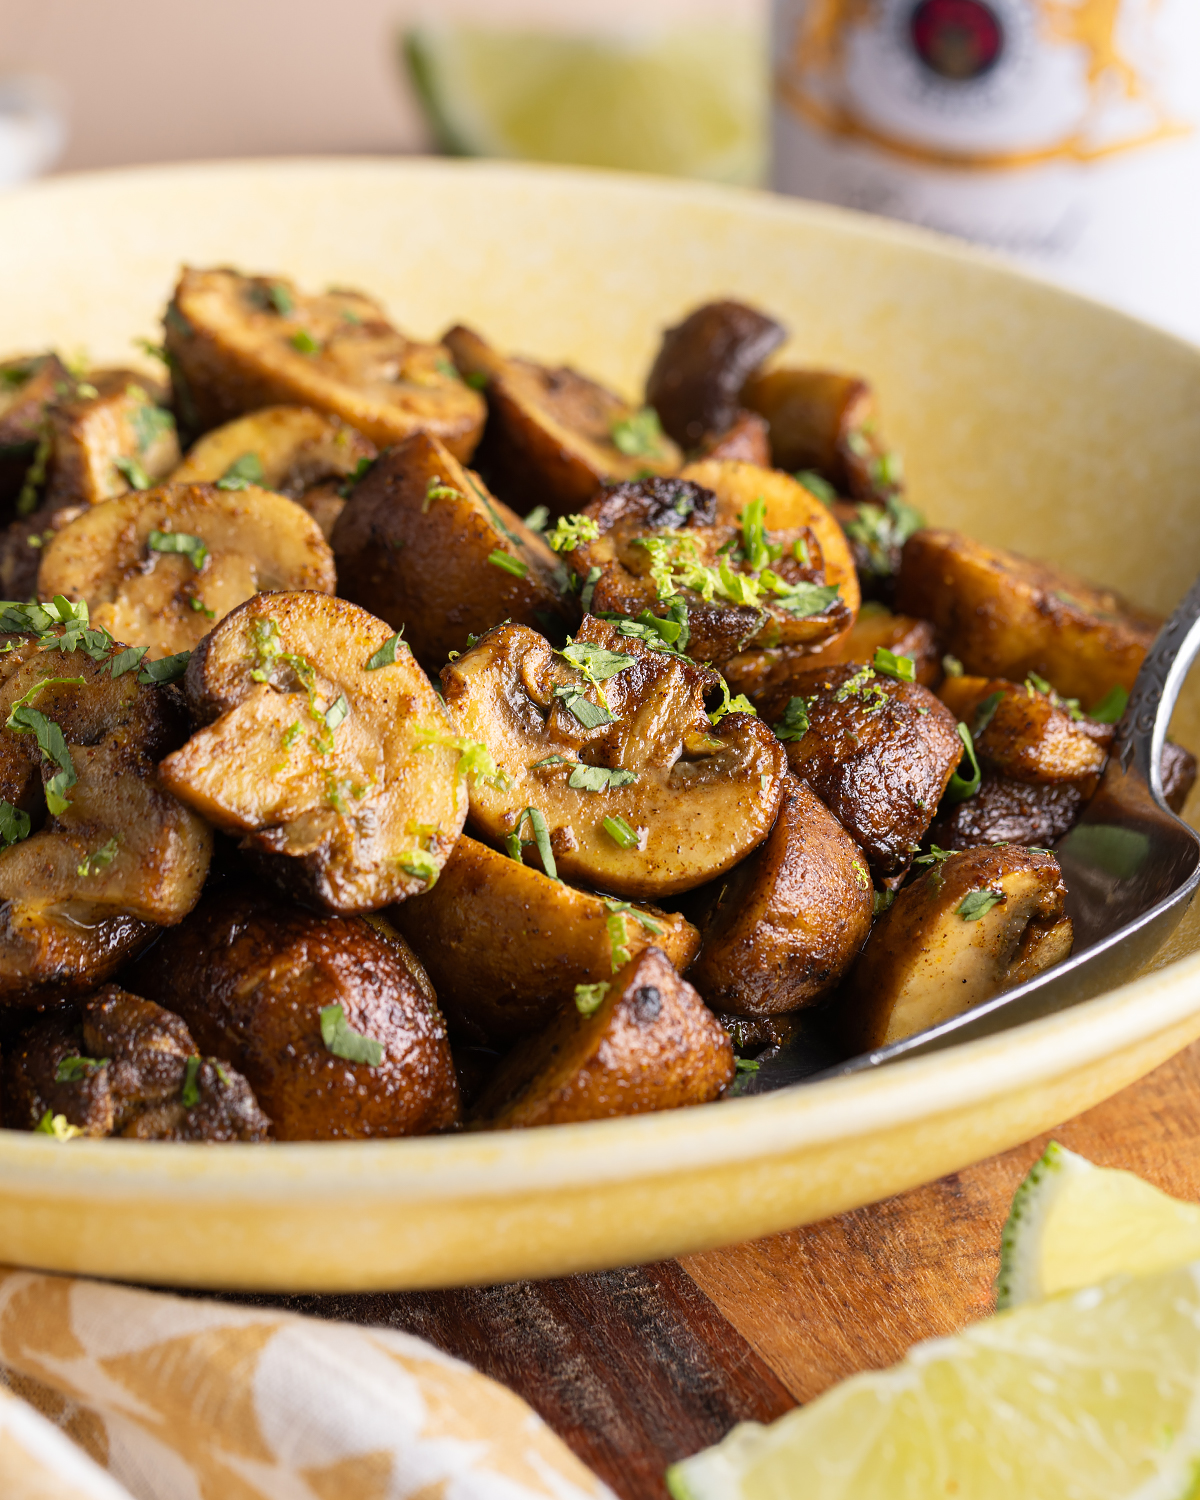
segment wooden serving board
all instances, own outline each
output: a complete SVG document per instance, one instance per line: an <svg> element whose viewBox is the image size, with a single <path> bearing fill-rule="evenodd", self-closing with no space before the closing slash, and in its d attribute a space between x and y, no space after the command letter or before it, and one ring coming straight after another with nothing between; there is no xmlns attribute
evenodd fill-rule
<svg viewBox="0 0 1200 1500"><path fill-rule="evenodd" d="M720 1438L739 1420L769 1421L851 1373L892 1363L915 1341L952 1332L990 1312L1001 1228L1018 1183L1051 1137L1046 1134L999 1157L877 1205L755 1242L645 1267L485 1288L439 1292L261 1299L302 1312L411 1330L517 1391L623 1500L662 1500L666 1465ZM1199 1042L1139 1083L1051 1133L1055 1139L1102 1165L1127 1167L1174 1195L1200 1200L1200 1048Z"/></svg>

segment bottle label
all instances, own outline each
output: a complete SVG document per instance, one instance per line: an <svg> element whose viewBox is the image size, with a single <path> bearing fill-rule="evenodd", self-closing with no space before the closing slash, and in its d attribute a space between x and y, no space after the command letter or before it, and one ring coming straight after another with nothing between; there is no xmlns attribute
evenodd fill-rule
<svg viewBox="0 0 1200 1500"><path fill-rule="evenodd" d="M1154 303L1182 297L1195 304L1195 332L1200 336L1200 287L1191 288L1200 241L1200 0L776 0L774 27L775 96L775 183L781 189L910 220L1032 258L1054 274L1155 316ZM1130 295L1131 278L1167 274L1168 284ZM1160 234L1176 238L1177 250L1137 243Z"/></svg>

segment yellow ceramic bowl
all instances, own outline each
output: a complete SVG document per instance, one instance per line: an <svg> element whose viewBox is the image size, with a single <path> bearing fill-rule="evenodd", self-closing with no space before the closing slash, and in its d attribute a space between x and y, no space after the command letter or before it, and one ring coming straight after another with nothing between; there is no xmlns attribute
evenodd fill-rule
<svg viewBox="0 0 1200 1500"><path fill-rule="evenodd" d="M291 273L302 286L359 285L382 296L402 327L430 336L457 319L477 325L501 346L571 363L636 393L663 327L699 301L730 293L766 307L789 324L794 358L866 373L879 389L887 434L905 456L913 498L933 520L1076 567L1163 611L1174 605L1200 564L1200 350L925 235L831 210L701 185L492 164L324 161L149 170L52 182L0 199L0 351L86 348L95 361L129 360L134 335L151 336L180 261ZM1071 1011L1007 1034L866 1075L670 1114L519 1133L373 1143L217 1147L55 1140L0 1131L0 1262L179 1284L308 1290L427 1286L555 1274L652 1259L793 1226L891 1194L1009 1146L1106 1097L1200 1034L1200 932L1184 927L1154 972ZM1176 736L1200 746L1194 691L1176 714Z"/></svg>

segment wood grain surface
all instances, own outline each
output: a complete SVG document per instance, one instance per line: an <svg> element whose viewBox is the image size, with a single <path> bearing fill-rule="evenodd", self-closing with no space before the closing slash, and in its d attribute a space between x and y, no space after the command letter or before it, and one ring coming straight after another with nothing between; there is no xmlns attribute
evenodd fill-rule
<svg viewBox="0 0 1200 1500"><path fill-rule="evenodd" d="M854 1372L893 1363L917 1340L948 1333L990 1313L1001 1226L1018 1183L1051 1137L1047 1134L991 1160L885 1202L759 1241L652 1266L496 1287L427 1293L247 1299L322 1316L405 1329L466 1360L519 1393L623 1500L663 1500L666 1464L721 1438L738 1420L768 1421ZM1102 1165L1126 1167L1177 1196L1200 1200L1200 1042L1125 1092L1050 1133L1055 1139Z"/></svg>

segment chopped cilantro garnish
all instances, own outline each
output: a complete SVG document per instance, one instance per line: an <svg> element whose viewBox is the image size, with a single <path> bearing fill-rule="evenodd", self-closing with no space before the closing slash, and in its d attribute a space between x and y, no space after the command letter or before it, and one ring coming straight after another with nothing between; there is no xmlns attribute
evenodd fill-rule
<svg viewBox="0 0 1200 1500"><path fill-rule="evenodd" d="M866 867L861 860L856 859L851 863L851 868L854 874L856 882L863 889L869 889L871 885L869 874Z"/></svg>
<svg viewBox="0 0 1200 1500"><path fill-rule="evenodd" d="M917 855L912 862L916 865L938 865L954 856L956 851L943 849L935 844L931 844L928 852Z"/></svg>
<svg viewBox="0 0 1200 1500"><path fill-rule="evenodd" d="M895 891L890 889L884 889L874 891L872 902L872 917L878 917L888 910L895 900Z"/></svg>
<svg viewBox="0 0 1200 1500"><path fill-rule="evenodd" d="M545 530L549 517L548 507L544 505L536 505L524 518L524 524L532 530L540 532Z"/></svg>
<svg viewBox="0 0 1200 1500"><path fill-rule="evenodd" d="M601 982L593 984L576 984L574 991L574 999L577 1010L584 1017L590 1016L598 1010L611 986L609 982Z"/></svg>
<svg viewBox="0 0 1200 1500"><path fill-rule="evenodd" d="M875 652L872 663L876 671L900 681L911 683L915 681L916 668L914 659L896 654L884 647L878 647Z"/></svg>
<svg viewBox="0 0 1200 1500"><path fill-rule="evenodd" d="M117 457L114 461L114 467L124 477L131 489L142 491L150 489L152 482L138 459L132 456L124 455Z"/></svg>
<svg viewBox="0 0 1200 1500"><path fill-rule="evenodd" d="M319 1014L322 1040L326 1050L334 1056L350 1062L365 1064L370 1067L378 1067L384 1059L384 1049L381 1043L356 1031L346 1022L343 1008L339 1003L321 1007Z"/></svg>
<svg viewBox="0 0 1200 1500"><path fill-rule="evenodd" d="M944 796L950 803L955 804L973 797L978 791L981 783L982 775L970 731L964 723L960 722L957 727L959 735L964 744L964 754L968 760L972 773L969 778L961 776L956 770L948 782Z"/></svg>
<svg viewBox="0 0 1200 1500"><path fill-rule="evenodd" d="M504 771L498 769L491 753L485 744L442 730L431 730L423 726L417 726L417 734L423 742L419 748L428 751L438 746L459 750L459 758L455 768L455 776L470 776L499 785L506 779Z"/></svg>
<svg viewBox="0 0 1200 1500"><path fill-rule="evenodd" d="M663 434L657 412L651 407L646 407L615 422L609 431L615 447L627 457L657 458L663 453Z"/></svg>
<svg viewBox="0 0 1200 1500"><path fill-rule="evenodd" d="M1054 694L1054 690L1051 685L1045 678L1034 672L1030 671L1026 676L1025 683L1027 690L1036 691L1048 696Z"/></svg>
<svg viewBox="0 0 1200 1500"><path fill-rule="evenodd" d="M604 818L601 825L605 832L624 850L636 849L639 845L639 835L628 823L625 819L617 815L611 815Z"/></svg>
<svg viewBox="0 0 1200 1500"><path fill-rule="evenodd" d="M807 582L787 585L768 570L763 576L763 581L778 596L771 601L797 618L808 618L825 612L837 599L840 593L840 585L819 585Z"/></svg>
<svg viewBox="0 0 1200 1500"><path fill-rule="evenodd" d="M1095 706L1087 714L1093 721L1106 724L1115 724L1123 717L1129 698L1129 691L1119 684L1113 686Z"/></svg>
<svg viewBox="0 0 1200 1500"><path fill-rule="evenodd" d="M84 678L52 678L41 681L14 703L6 721L6 727L18 733L34 733L39 751L60 770L45 783L44 790L48 808L52 815L60 815L70 804L64 793L78 781L74 764L60 726L29 705L29 700L48 685L83 685Z"/></svg>
<svg viewBox="0 0 1200 1500"><path fill-rule="evenodd" d="M976 739L984 734L1005 696L1004 690L997 690L981 701L976 708L971 727L972 738Z"/></svg>
<svg viewBox="0 0 1200 1500"><path fill-rule="evenodd" d="M373 671L395 663L402 644L407 648L403 640L404 627L391 637L369 658L365 664L364 670Z"/></svg>
<svg viewBox="0 0 1200 1500"><path fill-rule="evenodd" d="M431 889L436 883L438 876L438 866L432 854L425 850L415 849L404 853L399 858L398 863L404 872L425 882L427 889Z"/></svg>
<svg viewBox="0 0 1200 1500"><path fill-rule="evenodd" d="M302 733L302 729L299 720L296 720L282 733L282 741L284 748L289 750Z"/></svg>
<svg viewBox="0 0 1200 1500"><path fill-rule="evenodd" d="M31 831L31 820L28 814L5 801L0 801L0 843L6 848L25 839Z"/></svg>
<svg viewBox="0 0 1200 1500"><path fill-rule="evenodd" d="M148 550L165 554L181 554L188 557L197 571L201 571L209 554L206 544L199 538L188 533L170 532L151 530L147 538Z"/></svg>
<svg viewBox="0 0 1200 1500"><path fill-rule="evenodd" d="M556 552L573 551L584 542L597 539L600 534L599 525L592 519L579 514L559 518L552 529L546 532L546 542Z"/></svg>
<svg viewBox="0 0 1200 1500"><path fill-rule="evenodd" d="M616 721L606 707L592 703L575 684L565 684L553 688L553 694L583 727L589 730Z"/></svg>
<svg viewBox="0 0 1200 1500"><path fill-rule="evenodd" d="M630 784L637 780L636 773L622 768L611 769L592 765L578 764L572 771L568 779L568 786L573 789L600 792Z"/></svg>
<svg viewBox="0 0 1200 1500"><path fill-rule="evenodd" d="M195 612L204 614L206 618L210 620L215 619L216 612L205 605L202 599L197 596L190 596L188 602L191 609Z"/></svg>
<svg viewBox="0 0 1200 1500"><path fill-rule="evenodd" d="M947 653L942 657L942 668L946 677L957 678L964 675L964 665L957 657Z"/></svg>
<svg viewBox="0 0 1200 1500"><path fill-rule="evenodd" d="M487 386L489 379L488 373L477 370L466 373L463 377L464 382L471 388L477 391L481 391Z"/></svg>
<svg viewBox="0 0 1200 1500"><path fill-rule="evenodd" d="M956 909L956 914L965 921L977 921L988 911L1005 901L1005 894L991 889L981 889L968 893Z"/></svg>
<svg viewBox="0 0 1200 1500"><path fill-rule="evenodd" d="M613 974L630 960L630 954L627 943L626 916L631 917L653 936L662 935L662 924L635 908L629 901L605 899L605 906L609 914L605 922L610 944L611 966ZM621 819L617 819L623 826L628 827ZM606 828L610 820L605 819Z"/></svg>
<svg viewBox="0 0 1200 1500"><path fill-rule="evenodd" d="M711 724L716 725L729 714L738 712L756 715L757 711L743 694L731 696L728 684L721 676L720 687L723 696L721 704L708 715Z"/></svg>
<svg viewBox="0 0 1200 1500"><path fill-rule="evenodd" d="M803 470L795 473L794 478L806 489L825 505L831 505L837 500L837 492L834 486L813 470Z"/></svg>
<svg viewBox="0 0 1200 1500"><path fill-rule="evenodd" d="M312 335L305 330L301 329L290 335L289 342L294 349L303 354L310 355L318 353L320 349L320 344Z"/></svg>
<svg viewBox="0 0 1200 1500"><path fill-rule="evenodd" d="M806 700L800 696L793 696L789 700L782 719L772 726L776 737L784 743L793 742L802 738L809 728L809 722Z"/></svg>
<svg viewBox="0 0 1200 1500"><path fill-rule="evenodd" d="M186 1110L195 1107L200 1101L200 1091L198 1081L198 1077L201 1065L201 1059L199 1055L193 1054L186 1059L184 1080L181 1092L181 1102Z"/></svg>
<svg viewBox="0 0 1200 1500"><path fill-rule="evenodd" d="M488 563L517 577L524 578L528 574L529 566L524 560L514 557L501 549L497 548L490 552L487 559Z"/></svg>
<svg viewBox="0 0 1200 1500"><path fill-rule="evenodd" d="M358 459L354 469L339 487L338 494L343 498L348 497L352 489L361 481L374 465L377 460L363 456ZM393 542L393 546L401 546L401 542Z"/></svg>
<svg viewBox="0 0 1200 1500"><path fill-rule="evenodd" d="M281 283L276 283L268 288L267 297L271 307L281 316L290 316L295 309L295 304L293 296L287 286Z"/></svg>
<svg viewBox="0 0 1200 1500"><path fill-rule="evenodd" d="M589 571L580 595L580 602L582 611L586 616L590 611L595 587L601 576L601 569L597 566L593 566Z"/></svg>
<svg viewBox="0 0 1200 1500"><path fill-rule="evenodd" d="M55 1083L77 1083L108 1065L110 1059L106 1058L96 1059L78 1055L62 1057L57 1065L55 1075Z"/></svg>
<svg viewBox="0 0 1200 1500"><path fill-rule="evenodd" d="M890 496L883 506L863 502L856 505L856 517L843 527L847 536L861 547L865 554L865 570L876 577L890 577L893 571L894 555L916 531L924 525L924 519L914 508L895 496Z"/></svg>
<svg viewBox="0 0 1200 1500"><path fill-rule="evenodd" d="M872 666L863 666L841 685L834 694L833 700L836 704L843 702L849 698L860 695L876 674Z"/></svg>
<svg viewBox="0 0 1200 1500"><path fill-rule="evenodd" d="M60 1141L68 1141L84 1133L81 1128L69 1123L63 1114L53 1114L51 1110L47 1109L34 1129L34 1133L46 1134Z"/></svg>
<svg viewBox="0 0 1200 1500"><path fill-rule="evenodd" d="M16 502L16 511L19 516L27 516L36 510L39 492L44 484L54 447L53 433L48 421L44 419L40 427L38 441L33 458L26 472L22 486Z"/></svg>
<svg viewBox="0 0 1200 1500"><path fill-rule="evenodd" d="M594 644L580 641L570 641L563 650L555 652L584 675L588 682L595 685L602 683L635 664L635 658L623 653L616 653Z"/></svg>
<svg viewBox="0 0 1200 1500"><path fill-rule="evenodd" d="M742 550L746 564L754 572L759 572L777 559L783 550L781 545L772 546L767 540L765 517L765 499L758 497L748 504L741 518Z"/></svg>
<svg viewBox="0 0 1200 1500"><path fill-rule="evenodd" d="M156 660L147 662L139 671L137 681L144 685L166 685L177 681L184 676L191 656L191 651L185 651Z"/></svg>
<svg viewBox="0 0 1200 1500"><path fill-rule="evenodd" d="M545 874L552 879L558 879L557 865L551 847L548 827L544 814L536 807L529 806L522 810L507 841L508 852L519 861L522 857L522 841L520 836L524 822L528 819Z"/></svg>
<svg viewBox="0 0 1200 1500"><path fill-rule="evenodd" d="M325 711L323 716L326 726L332 731L337 729L349 715L350 707L345 694L341 692Z"/></svg>
<svg viewBox="0 0 1200 1500"><path fill-rule="evenodd" d="M85 857L81 864L77 868L76 874L82 878L91 876L111 864L119 852L119 840L114 836L107 840L100 849Z"/></svg>
<svg viewBox="0 0 1200 1500"><path fill-rule="evenodd" d="M428 480L424 497L421 508L422 514L426 514L434 502L440 499L458 499L463 498L461 492L455 487L445 484L440 477L434 476Z"/></svg>
<svg viewBox="0 0 1200 1500"><path fill-rule="evenodd" d="M251 451L242 454L231 463L217 482L217 488L227 491L243 490L253 485L262 485L265 475L264 467L258 454Z"/></svg>
<svg viewBox="0 0 1200 1500"><path fill-rule="evenodd" d="M139 453L143 455L164 435L174 431L175 423L171 412L147 401L136 406L130 414L130 423L133 430Z"/></svg>

